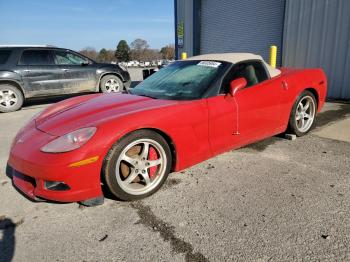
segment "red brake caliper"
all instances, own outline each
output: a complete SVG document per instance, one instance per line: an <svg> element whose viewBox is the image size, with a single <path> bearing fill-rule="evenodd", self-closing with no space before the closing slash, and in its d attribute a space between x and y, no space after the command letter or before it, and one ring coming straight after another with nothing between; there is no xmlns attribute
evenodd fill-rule
<svg viewBox="0 0 350 262"><path fill-rule="evenodd" d="M157 152L151 145L149 149L149 154L148 159L151 160L157 160L158 158ZM154 166L149 168L149 175L151 179L156 175L157 167L158 166Z"/></svg>

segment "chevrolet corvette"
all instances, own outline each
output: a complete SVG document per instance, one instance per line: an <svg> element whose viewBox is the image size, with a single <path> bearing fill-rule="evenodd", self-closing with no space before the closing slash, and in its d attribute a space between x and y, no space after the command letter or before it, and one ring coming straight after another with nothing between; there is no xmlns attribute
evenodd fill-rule
<svg viewBox="0 0 350 262"><path fill-rule="evenodd" d="M128 201L144 198L156 192L166 180L169 173L179 171L219 154L287 131L301 137L311 130L315 122L316 116L324 104L327 90L327 79L322 69L314 69L272 68L258 55L247 53L226 53L195 56L185 60L177 61L155 73L125 94L94 94L71 98L55 104L47 108L32 119L17 134L11 147L7 171L17 189L29 198L36 200L50 200L62 202L80 202L87 205L95 205L103 202L103 185L118 199Z"/></svg>

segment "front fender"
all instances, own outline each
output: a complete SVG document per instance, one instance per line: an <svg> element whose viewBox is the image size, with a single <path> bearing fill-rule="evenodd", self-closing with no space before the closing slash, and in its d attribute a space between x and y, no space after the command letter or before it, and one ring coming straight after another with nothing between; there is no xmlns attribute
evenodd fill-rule
<svg viewBox="0 0 350 262"><path fill-rule="evenodd" d="M178 171L209 158L212 154L209 146L208 137L208 124L206 103L200 100L199 102L175 107L170 110L166 108L163 110L157 109L144 112L139 112L135 114L122 117L115 120L106 122L100 125L99 128L102 132L101 137L97 140L103 139L103 150L106 156L111 147L127 134L142 129L150 129L165 135L171 140L176 152L176 163L174 171Z"/></svg>

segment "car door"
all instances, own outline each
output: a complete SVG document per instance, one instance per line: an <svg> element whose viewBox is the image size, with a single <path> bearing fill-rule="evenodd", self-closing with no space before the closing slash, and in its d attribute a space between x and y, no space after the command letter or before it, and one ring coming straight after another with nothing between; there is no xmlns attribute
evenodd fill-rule
<svg viewBox="0 0 350 262"><path fill-rule="evenodd" d="M67 93L75 93L96 91L97 81L96 71L97 69L95 63L88 59L73 52L69 50L63 50L54 50L53 53L54 60L56 64L60 69L63 73L62 80L62 92Z"/></svg>
<svg viewBox="0 0 350 262"><path fill-rule="evenodd" d="M59 93L60 87L61 86L60 81L61 72L59 68L53 61L51 50L47 49L25 49L22 53L15 70L21 76L24 87L29 96L40 96L53 95Z"/></svg>
<svg viewBox="0 0 350 262"><path fill-rule="evenodd" d="M267 72L261 62L257 61L245 62L234 66L227 75L222 83L221 92L218 96L207 99L209 114L209 134L212 151L218 153L225 151L230 148L236 147L274 135L280 128L282 124L280 110L280 104L281 96L285 95L282 88L281 80L278 78L269 79ZM235 94L234 97L228 94L229 84L231 81L240 77L244 77L247 81L247 86Z"/></svg>

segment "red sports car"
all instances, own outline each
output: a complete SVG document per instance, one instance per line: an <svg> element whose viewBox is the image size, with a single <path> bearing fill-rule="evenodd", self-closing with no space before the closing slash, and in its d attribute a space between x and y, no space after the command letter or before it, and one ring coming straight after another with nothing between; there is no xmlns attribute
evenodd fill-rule
<svg viewBox="0 0 350 262"><path fill-rule="evenodd" d="M103 202L102 183L118 198L124 200L134 200L146 197L157 191L162 185L170 172L179 171L221 153L289 130L298 136L306 134L313 126L316 115L324 105L327 86L326 76L321 69L275 69L266 64L260 56L246 53L227 53L196 56L186 60L174 62L148 78L126 94L96 94L77 97L63 101L49 107L34 118L19 132L13 142L8 162L8 172L17 188L30 198L39 200L44 199L65 202L79 201L87 205L95 205Z"/></svg>

